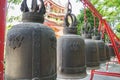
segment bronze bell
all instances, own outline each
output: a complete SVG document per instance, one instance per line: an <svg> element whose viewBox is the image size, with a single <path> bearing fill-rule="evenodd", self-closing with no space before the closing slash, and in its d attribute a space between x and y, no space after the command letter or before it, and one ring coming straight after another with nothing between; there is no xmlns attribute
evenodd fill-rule
<svg viewBox="0 0 120 80"><path fill-rule="evenodd" d="M95 41L95 40L90 39L92 38L91 35L91 30L92 30L90 25L84 25L83 27L84 29L82 33L82 37L84 38L85 42L85 49L86 59L86 63L87 69L99 69L100 61L99 63L99 58L98 47ZM87 21L85 24L89 24Z"/></svg>
<svg viewBox="0 0 120 80"><path fill-rule="evenodd" d="M65 17L65 23L66 21L65 25L63 33L64 31L64 35L59 38L58 37L57 44L57 72L58 70L57 74L58 72L57 76L59 76L56 78L69 79L82 78L86 76L86 72L85 57L85 44L83 38L78 35L76 35L77 33L76 22L76 18L73 14L71 15L72 14L67 14ZM74 20L72 24L71 25L67 25L68 23L68 16L72 17L70 18L75 18L72 20Z"/></svg>
<svg viewBox="0 0 120 80"><path fill-rule="evenodd" d="M96 42L95 41L95 40L90 39L86 38L85 41L85 45L86 59L86 64L88 69L99 69L99 65L100 65L99 59L98 46Z"/></svg>
<svg viewBox="0 0 120 80"><path fill-rule="evenodd" d="M110 61L110 48L108 44L105 44L106 52L106 60L109 61Z"/></svg>
<svg viewBox="0 0 120 80"><path fill-rule="evenodd" d="M110 52L110 57L115 57L115 52L113 48L114 47L109 44L111 43L108 43L108 45L110 49L109 48Z"/></svg>
<svg viewBox="0 0 120 80"><path fill-rule="evenodd" d="M93 33L92 39L96 41L98 47L99 57L101 63L105 63L106 61L106 50L104 41L101 39L101 35L99 31L98 32L97 28L94 28Z"/></svg>
<svg viewBox="0 0 120 80"><path fill-rule="evenodd" d="M110 55L111 57L115 57L115 53L113 48L114 47L110 46Z"/></svg>
<svg viewBox="0 0 120 80"><path fill-rule="evenodd" d="M101 40L99 39L101 38L94 38L98 36L93 36L93 39L97 39L94 41L96 41L98 48L99 58L101 63L105 63L106 61L106 50L105 43Z"/></svg>
<svg viewBox="0 0 120 80"><path fill-rule="evenodd" d="M43 13L39 12L40 10L38 9L37 11L35 8L34 12L30 12L26 6L27 6L26 1L27 0L24 0L22 4L23 18L22 17L23 23L18 24L13 26L8 32L6 42L6 50L5 59L6 63L5 74L5 80L56 80L56 43L56 39L54 31L48 27L42 24L44 21L44 14L45 10ZM41 8L44 9L43 1L42 4ZM35 1L37 0L32 0Z"/></svg>

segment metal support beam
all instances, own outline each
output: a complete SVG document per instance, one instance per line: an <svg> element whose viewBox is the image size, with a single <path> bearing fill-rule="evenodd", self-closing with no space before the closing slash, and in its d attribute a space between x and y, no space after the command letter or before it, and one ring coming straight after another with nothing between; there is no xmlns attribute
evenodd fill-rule
<svg viewBox="0 0 120 80"><path fill-rule="evenodd" d="M94 74L102 75L107 76L120 77L120 73L107 72L98 71L94 70L91 70L91 75L90 80L93 80Z"/></svg>
<svg viewBox="0 0 120 80"><path fill-rule="evenodd" d="M6 0L0 0L0 80L4 80L4 76L3 78L4 72L4 44L5 32L6 18Z"/></svg>
<svg viewBox="0 0 120 80"><path fill-rule="evenodd" d="M120 40L112 30L108 23L105 19L102 18L102 16L92 4L89 0L80 0L83 4L89 8L89 9L93 14L93 15L99 19L101 24L100 25L98 29L99 29L103 26L101 25L105 25L102 27L106 30L103 30L103 34L106 32L109 37L109 38L114 49L116 55L118 59L119 64L120 62L120 50L119 52L120 46Z"/></svg>
<svg viewBox="0 0 120 80"><path fill-rule="evenodd" d="M109 37L110 40L112 45L111 45L114 49L115 53L119 63L120 65L120 50L119 52L120 46L120 40L112 30L108 23L105 19L102 18L102 16L92 4L89 0L80 0L84 5L88 7L90 11L94 14L94 16L98 18L100 22L99 24L99 28L98 28L100 32L102 27L104 28L102 31L104 35L105 31ZM108 76L120 77L120 73L105 72L92 70L91 72L91 76L90 80L93 80L94 74L96 74Z"/></svg>

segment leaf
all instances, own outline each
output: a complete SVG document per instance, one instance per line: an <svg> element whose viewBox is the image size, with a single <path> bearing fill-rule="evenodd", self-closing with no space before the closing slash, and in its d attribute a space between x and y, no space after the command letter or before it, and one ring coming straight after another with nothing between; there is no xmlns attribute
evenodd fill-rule
<svg viewBox="0 0 120 80"><path fill-rule="evenodd" d="M84 21L84 9L83 9L79 12L81 13L77 16L78 24L77 29L79 35L81 31L81 29L82 25L83 27ZM91 12L90 10L86 9L86 16L89 23L90 23L92 27L93 29L94 23L94 17ZM98 26L99 22L97 18L96 19L96 26Z"/></svg>
<svg viewBox="0 0 120 80"><path fill-rule="evenodd" d="M23 0L8 0L8 3L18 4Z"/></svg>
<svg viewBox="0 0 120 80"><path fill-rule="evenodd" d="M116 31L120 33L120 22L118 25L117 23L116 30Z"/></svg>

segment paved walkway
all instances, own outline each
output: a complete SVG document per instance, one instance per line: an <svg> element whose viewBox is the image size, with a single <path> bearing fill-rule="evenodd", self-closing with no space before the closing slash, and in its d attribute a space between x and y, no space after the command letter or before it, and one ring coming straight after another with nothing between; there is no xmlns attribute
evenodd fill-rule
<svg viewBox="0 0 120 80"><path fill-rule="evenodd" d="M93 80L120 80L120 77L116 77L110 76L99 75L95 74ZM120 73L120 64L113 63L115 64L111 63L113 64L109 64L108 68L108 72L113 72ZM86 77L82 79L56 79L59 80L90 80L90 74L87 70L87 75L88 73L87 77ZM102 71L106 71L106 65L104 64L102 64L100 69L98 70Z"/></svg>

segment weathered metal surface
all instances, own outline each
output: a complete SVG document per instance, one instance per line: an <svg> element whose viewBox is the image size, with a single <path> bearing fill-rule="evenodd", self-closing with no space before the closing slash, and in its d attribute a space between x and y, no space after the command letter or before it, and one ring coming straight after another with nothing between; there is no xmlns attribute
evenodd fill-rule
<svg viewBox="0 0 120 80"><path fill-rule="evenodd" d="M106 62L106 56L105 45L103 41L101 40L96 40L98 47L100 60L101 63Z"/></svg>
<svg viewBox="0 0 120 80"><path fill-rule="evenodd" d="M92 39L96 41L94 42L96 42L98 47L99 57L101 63L106 62L106 57L107 59L106 53L106 49L105 44L101 38L101 36L99 35L95 36L92 36Z"/></svg>
<svg viewBox="0 0 120 80"><path fill-rule="evenodd" d="M98 50L98 46L95 41L96 40L89 39L85 39L85 45L86 59L86 64L89 70L90 69L98 69L99 67L99 63L100 65L99 60L99 55Z"/></svg>
<svg viewBox="0 0 120 80"><path fill-rule="evenodd" d="M58 77L63 78L73 78L77 77L75 78L79 77L80 78L81 76L84 77L86 76L86 72L85 59L85 45L84 41L80 36L72 34L67 34L69 35L65 35L59 38L57 42L57 55L58 61L57 59L58 64L57 62ZM75 76L76 75L78 76Z"/></svg>
<svg viewBox="0 0 120 80"><path fill-rule="evenodd" d="M110 46L110 55L111 57L115 57L115 53L113 48L114 47Z"/></svg>
<svg viewBox="0 0 120 80"><path fill-rule="evenodd" d="M41 24L37 23L31 23L27 22L29 23L24 23L13 26L13 28L9 30L7 36L6 51L5 60L6 58L5 79L8 80L29 80L33 79L38 80L55 80L56 78L56 38L54 32L49 28Z"/></svg>
<svg viewBox="0 0 120 80"><path fill-rule="evenodd" d="M74 14L71 13L72 9L71 10L72 6L70 2L71 1L68 1L68 8L67 13L64 19L64 29L63 31L64 35L59 38L57 42L57 68L58 78L66 79L81 78L86 77L86 72L85 57L85 44L83 39L79 35L75 35L77 34L77 30L76 26L77 24L77 20ZM71 20L71 23L68 21Z"/></svg>
<svg viewBox="0 0 120 80"><path fill-rule="evenodd" d="M108 44L105 44L106 52L106 60L109 61L110 61L110 49L109 51L110 48Z"/></svg>

